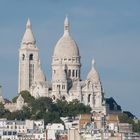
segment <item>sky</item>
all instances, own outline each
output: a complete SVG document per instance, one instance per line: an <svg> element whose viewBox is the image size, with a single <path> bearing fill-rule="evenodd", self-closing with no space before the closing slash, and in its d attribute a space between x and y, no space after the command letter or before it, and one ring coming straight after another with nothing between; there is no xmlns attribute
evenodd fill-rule
<svg viewBox="0 0 140 140"><path fill-rule="evenodd" d="M6 98L11 99L18 94L18 56L20 45L25 29L27 18L29 17L32 24L32 29L40 52L39 53L42 67L46 75L48 81L51 79L51 63L54 47L57 42L63 33L63 23L66 15L68 16L70 23L70 31L72 36L77 43L80 51L82 67L81 75L83 80L87 78L86 77L91 68L91 62L93 58L96 60L96 68L100 76L105 93L105 97L113 97L122 108L124 110L130 111L140 118L140 52L140 0L0 0L0 85L2 85L3 96Z"/></svg>

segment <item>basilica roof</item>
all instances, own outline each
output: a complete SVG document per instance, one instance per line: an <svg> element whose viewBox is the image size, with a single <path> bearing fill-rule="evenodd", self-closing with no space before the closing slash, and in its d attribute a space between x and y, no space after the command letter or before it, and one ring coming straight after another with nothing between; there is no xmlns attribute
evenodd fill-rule
<svg viewBox="0 0 140 140"><path fill-rule="evenodd" d="M79 56L79 51L78 47L76 43L72 38L70 35L69 30L69 24L67 16L64 22L64 33L62 37L60 38L55 47L54 52L54 57L61 58L70 58L74 57Z"/></svg>

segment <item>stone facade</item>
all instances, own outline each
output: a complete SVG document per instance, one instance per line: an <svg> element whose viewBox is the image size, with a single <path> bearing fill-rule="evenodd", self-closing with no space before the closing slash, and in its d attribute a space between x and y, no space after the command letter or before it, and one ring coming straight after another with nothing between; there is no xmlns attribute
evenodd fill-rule
<svg viewBox="0 0 140 140"><path fill-rule="evenodd" d="M69 24L70 26L67 16L64 22L64 33L60 39L59 39L54 48L54 52L52 58L52 78L50 81L46 79L41 67L39 56L39 50L36 45L36 41L33 35L29 18L26 25L26 30L22 40L20 49L19 50L19 82L18 91L26 90L30 91L31 95L35 97L36 98L43 97L41 96L51 97L55 102L58 98L59 99L70 101L74 99L78 99L78 100L86 105L90 105L93 111L97 112L101 112L105 114L106 114L106 107L104 101L104 94L98 72L96 70L95 66L95 62L93 59L91 69L87 76L87 79L83 80L81 80L81 58L78 46L72 37L71 37L69 29Z"/></svg>

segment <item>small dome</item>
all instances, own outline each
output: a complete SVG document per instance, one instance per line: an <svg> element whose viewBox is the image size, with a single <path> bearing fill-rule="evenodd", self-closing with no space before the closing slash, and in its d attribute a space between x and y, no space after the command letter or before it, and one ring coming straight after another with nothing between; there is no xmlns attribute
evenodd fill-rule
<svg viewBox="0 0 140 140"><path fill-rule="evenodd" d="M87 79L88 80L92 82L93 83L99 82L100 80L99 76L95 68L95 62L96 61L92 60L92 68L88 74Z"/></svg>
<svg viewBox="0 0 140 140"><path fill-rule="evenodd" d="M35 44L35 42L36 42L31 29L31 24L29 19L28 18L26 25L26 30L23 37L22 42L22 44L26 44L30 43L31 44Z"/></svg>
<svg viewBox="0 0 140 140"><path fill-rule="evenodd" d="M70 58L74 57L79 56L79 51L78 47L76 43L72 38L69 33L69 24L67 16L64 23L64 33L62 37L60 38L55 47L54 52L54 57L61 58Z"/></svg>

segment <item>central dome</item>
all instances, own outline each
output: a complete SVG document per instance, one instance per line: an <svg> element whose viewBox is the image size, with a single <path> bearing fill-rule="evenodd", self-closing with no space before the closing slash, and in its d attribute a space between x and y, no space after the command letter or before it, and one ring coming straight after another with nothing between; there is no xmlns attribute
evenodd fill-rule
<svg viewBox="0 0 140 140"><path fill-rule="evenodd" d="M64 34L57 43L54 50L54 57L62 58L69 57L67 58L71 57L69 58L79 56L79 51L76 43L71 37L68 33L67 35Z"/></svg>
<svg viewBox="0 0 140 140"><path fill-rule="evenodd" d="M69 33L69 27L68 18L66 17L64 24L64 33L62 37L60 38L55 47L54 52L54 57L61 58L70 58L79 56L79 51L78 47L76 43L72 38Z"/></svg>

